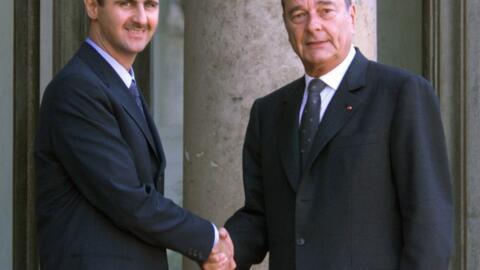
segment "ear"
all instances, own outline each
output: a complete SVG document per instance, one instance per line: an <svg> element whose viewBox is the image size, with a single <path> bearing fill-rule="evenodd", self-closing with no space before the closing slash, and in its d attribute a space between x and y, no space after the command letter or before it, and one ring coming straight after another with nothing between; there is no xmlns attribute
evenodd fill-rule
<svg viewBox="0 0 480 270"><path fill-rule="evenodd" d="M292 42L291 37L292 39L288 23L288 18L286 16L285 12L283 12L282 15L283 20L285 29L287 33L289 42Z"/></svg>
<svg viewBox="0 0 480 270"><path fill-rule="evenodd" d="M287 23L288 23L285 12L283 12L282 15L283 22L286 29L288 31Z"/></svg>
<svg viewBox="0 0 480 270"><path fill-rule="evenodd" d="M99 5L97 1L98 0L84 0L84 3L85 9L89 18L92 20L97 19L98 15L98 11Z"/></svg>
<svg viewBox="0 0 480 270"><path fill-rule="evenodd" d="M351 19L352 27L354 33L355 33L356 25L356 7L354 3L352 3L349 10L349 15Z"/></svg>

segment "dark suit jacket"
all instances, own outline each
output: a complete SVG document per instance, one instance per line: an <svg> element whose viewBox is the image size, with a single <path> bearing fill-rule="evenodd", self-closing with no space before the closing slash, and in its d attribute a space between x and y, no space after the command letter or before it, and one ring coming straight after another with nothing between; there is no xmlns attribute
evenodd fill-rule
<svg viewBox="0 0 480 270"><path fill-rule="evenodd" d="M165 158L157 131L146 107L144 118L123 82L107 62L91 47L85 43L71 60L55 77L46 89L41 105L39 126L35 148L37 187L37 215L40 261L42 270L74 269L99 269L106 270L130 269L168 269L165 247L175 250L199 262L206 260L213 244L214 232L211 223L190 213L163 196Z"/></svg>
<svg viewBox="0 0 480 270"><path fill-rule="evenodd" d="M325 270L358 270L362 269L389 270L447 270L452 247L452 208L451 189L444 137L437 99L431 85L424 79L406 72L369 61L358 51L342 82L328 107L315 138L304 169L300 169L299 142L299 110L305 87L305 81L303 77L256 101L252 108L244 145L243 160L245 205L228 220L226 225L235 243L235 257L240 269L248 269L251 264L260 262L269 251L270 269Z"/></svg>

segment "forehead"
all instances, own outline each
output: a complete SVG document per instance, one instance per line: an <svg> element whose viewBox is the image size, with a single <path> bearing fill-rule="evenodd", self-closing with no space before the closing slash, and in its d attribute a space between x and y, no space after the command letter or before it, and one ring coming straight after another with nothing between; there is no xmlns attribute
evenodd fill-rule
<svg viewBox="0 0 480 270"><path fill-rule="evenodd" d="M136 3L143 4L141 3L155 2L159 2L159 0L103 0L101 1L106 3L108 2L112 3L119 2L125 2Z"/></svg>
<svg viewBox="0 0 480 270"><path fill-rule="evenodd" d="M282 0L282 2L286 10L297 7L307 7L323 5L333 5L337 6L342 4L346 0Z"/></svg>

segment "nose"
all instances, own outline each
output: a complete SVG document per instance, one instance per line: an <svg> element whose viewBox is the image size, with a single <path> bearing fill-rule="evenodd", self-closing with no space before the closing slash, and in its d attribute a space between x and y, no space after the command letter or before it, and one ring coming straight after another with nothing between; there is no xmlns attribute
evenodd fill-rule
<svg viewBox="0 0 480 270"><path fill-rule="evenodd" d="M308 17L307 27L309 31L313 32L318 31L322 28L322 20L320 16L315 12L311 12L309 16Z"/></svg>
<svg viewBox="0 0 480 270"><path fill-rule="evenodd" d="M133 17L132 18L134 22L139 24L143 25L147 24L147 15L145 9L143 5L139 4L135 10L135 13Z"/></svg>

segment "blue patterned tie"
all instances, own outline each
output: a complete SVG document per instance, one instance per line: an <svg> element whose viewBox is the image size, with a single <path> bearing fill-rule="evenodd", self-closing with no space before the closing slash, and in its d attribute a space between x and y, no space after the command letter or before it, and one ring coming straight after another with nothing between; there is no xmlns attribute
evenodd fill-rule
<svg viewBox="0 0 480 270"><path fill-rule="evenodd" d="M137 105L137 106L142 114L142 115L145 119L145 115L144 113L141 99L139 91L137 87L135 79L134 81L133 79L130 87L129 90L131 94L134 98Z"/></svg>
<svg viewBox="0 0 480 270"><path fill-rule="evenodd" d="M325 83L319 79L313 79L308 86L308 96L306 104L302 115L300 129L300 144L301 164L303 169L305 163L318 127L319 123L321 104L321 99L320 94L322 90L326 87Z"/></svg>

